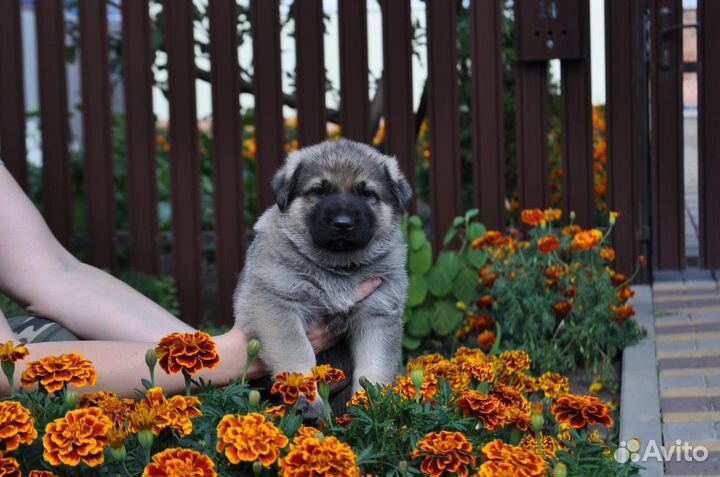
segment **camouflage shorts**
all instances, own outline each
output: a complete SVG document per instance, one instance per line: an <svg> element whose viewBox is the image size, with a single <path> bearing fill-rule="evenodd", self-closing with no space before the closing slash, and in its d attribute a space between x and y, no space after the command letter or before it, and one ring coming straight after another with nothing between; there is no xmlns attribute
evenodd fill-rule
<svg viewBox="0 0 720 477"><path fill-rule="evenodd" d="M8 323L15 334L23 343L29 343L63 341L73 341L80 339L66 328L50 320L41 317L29 316L19 316L8 319Z"/></svg>

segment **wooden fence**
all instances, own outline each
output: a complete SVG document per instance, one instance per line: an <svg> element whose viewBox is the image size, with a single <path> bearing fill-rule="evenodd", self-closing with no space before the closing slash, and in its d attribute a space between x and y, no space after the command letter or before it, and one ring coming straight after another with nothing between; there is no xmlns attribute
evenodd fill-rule
<svg viewBox="0 0 720 477"><path fill-rule="evenodd" d="M656 66L657 51L646 52L646 21L664 5L681 12L680 0L606 0L607 107L610 208L623 214L614 233L618 270L630 272L652 228L652 261L659 268L682 268L682 194L678 192L679 151L678 70L665 71ZM192 0L165 1L169 91L174 268L183 318L193 323L202 313L202 257ZM235 0L209 0L210 51L213 116L216 262L220 318L225 324L232 321L231 297L244 252L243 200L237 47ZM148 0L121 0L128 177L130 260L133 269L157 274L159 259L151 57ZM79 13L89 262L100 267L115 267L116 243L106 0L79 0ZM501 0L470 1L474 199L488 228L506 227L501 40L504 7ZM457 55L457 4L447 0L427 0L428 99L431 158L430 182L433 238L437 246L454 217L462 212ZM43 212L53 232L69 248L73 241L63 0L36 0L36 13L43 162ZM558 3L575 6L578 21L561 34L579 37L580 53L562 60L562 123L565 211L575 210L579 225L594 226L592 136L589 45L589 0ZM261 209L274 202L268 182L284 156L280 50L279 0L251 0L255 82L258 203ZM411 182L415 181L415 135L412 90L412 33L410 0L383 0L385 151L397 157ZM521 207L544 207L549 205L548 166L547 60L522 60L517 62L518 187ZM0 133L3 159L22 186L27 187L20 8L20 0L0 0ZM299 141L306 146L326 138L322 0L297 0L295 5L297 64L296 76ZM360 141L370 142L367 48L366 0L339 0L342 135ZM700 76L702 101L700 112L703 220L700 246L706 267L720 269L720 221L711 219L720 208L719 121L720 97L712 86L720 80L719 55L706 55ZM522 12L531 0L518 0L517 31L533 32L535 20ZM720 16L717 2L703 0L699 20L707 25ZM719 42L717 31L700 29L701 54ZM648 84L652 85L652 127L660 136L648 133ZM652 188L652 200L652 216L643 213L642 196ZM652 168L648 161L648 150L654 151ZM534 30L545 42L546 31Z"/></svg>

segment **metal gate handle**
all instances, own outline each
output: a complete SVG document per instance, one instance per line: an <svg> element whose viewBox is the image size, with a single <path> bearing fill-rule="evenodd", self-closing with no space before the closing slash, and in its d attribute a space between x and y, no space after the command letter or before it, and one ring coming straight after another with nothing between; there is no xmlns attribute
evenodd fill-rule
<svg viewBox="0 0 720 477"><path fill-rule="evenodd" d="M662 7L659 12L659 26L658 31L660 32L659 47L659 66L663 69L672 69L673 63L671 54L672 50L672 45L670 35L678 31L688 28L700 28L700 23L684 24L679 24L671 25L673 18L673 13L671 8L667 7Z"/></svg>

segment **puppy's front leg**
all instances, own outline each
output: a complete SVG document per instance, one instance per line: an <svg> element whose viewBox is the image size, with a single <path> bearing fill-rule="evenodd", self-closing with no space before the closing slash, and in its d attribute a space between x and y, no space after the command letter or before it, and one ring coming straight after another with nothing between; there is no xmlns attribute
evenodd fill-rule
<svg viewBox="0 0 720 477"><path fill-rule="evenodd" d="M355 367L353 378L353 391L355 392L361 389L359 378L364 377L374 384L388 384L393 382L397 374L401 352L401 343L403 330L402 321L399 317L393 316L372 315L363 313L364 316L355 317L350 341Z"/></svg>
<svg viewBox="0 0 720 477"><path fill-rule="evenodd" d="M273 376L286 371L306 374L310 373L312 368L316 366L316 360L313 348L306 335L306 331L300 319L289 319L285 318L283 326L261 326L257 331L257 337L260 341L261 345L260 357L270 369Z"/></svg>

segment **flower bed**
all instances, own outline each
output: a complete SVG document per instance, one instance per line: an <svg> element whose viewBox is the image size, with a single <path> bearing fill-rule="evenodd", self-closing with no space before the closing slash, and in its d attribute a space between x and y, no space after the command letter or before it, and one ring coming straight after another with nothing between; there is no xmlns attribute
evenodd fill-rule
<svg viewBox="0 0 720 477"><path fill-rule="evenodd" d="M569 379L553 372L533 376L530 356L522 351L486 352L461 346L450 360L434 353L414 358L394 385L379 386L364 382L343 416L328 416L311 426L303 422L299 409L303 399L313 401L317 392L326 399L331 382L344 379L343 373L326 365L314 369L312 375L281 374L272 389L273 402L263 400L258 390L251 389L244 378L222 389L198 382L196 395L166 397L160 388L151 386L156 360L164 372L182 373L190 385L196 372L219 362L213 341L206 334L174 334L162 340L157 349L147 354L150 377L139 400L121 399L111 393L99 392L79 396L67 390L68 383L81 388L97 379L92 364L75 354L43 358L28 365L21 381L39 390L22 390L0 404L0 442L4 450L0 462L0 475L61 476L65 475L180 476L212 477L219 475L346 476L361 475L556 476L571 475L628 476L638 471L633 464L617 464L607 443L613 424L610 407L596 397L569 394ZM0 355L6 375L12 375L14 361L25 356L27 349L8 344ZM259 347L251 342L248 359L253 360Z"/></svg>

